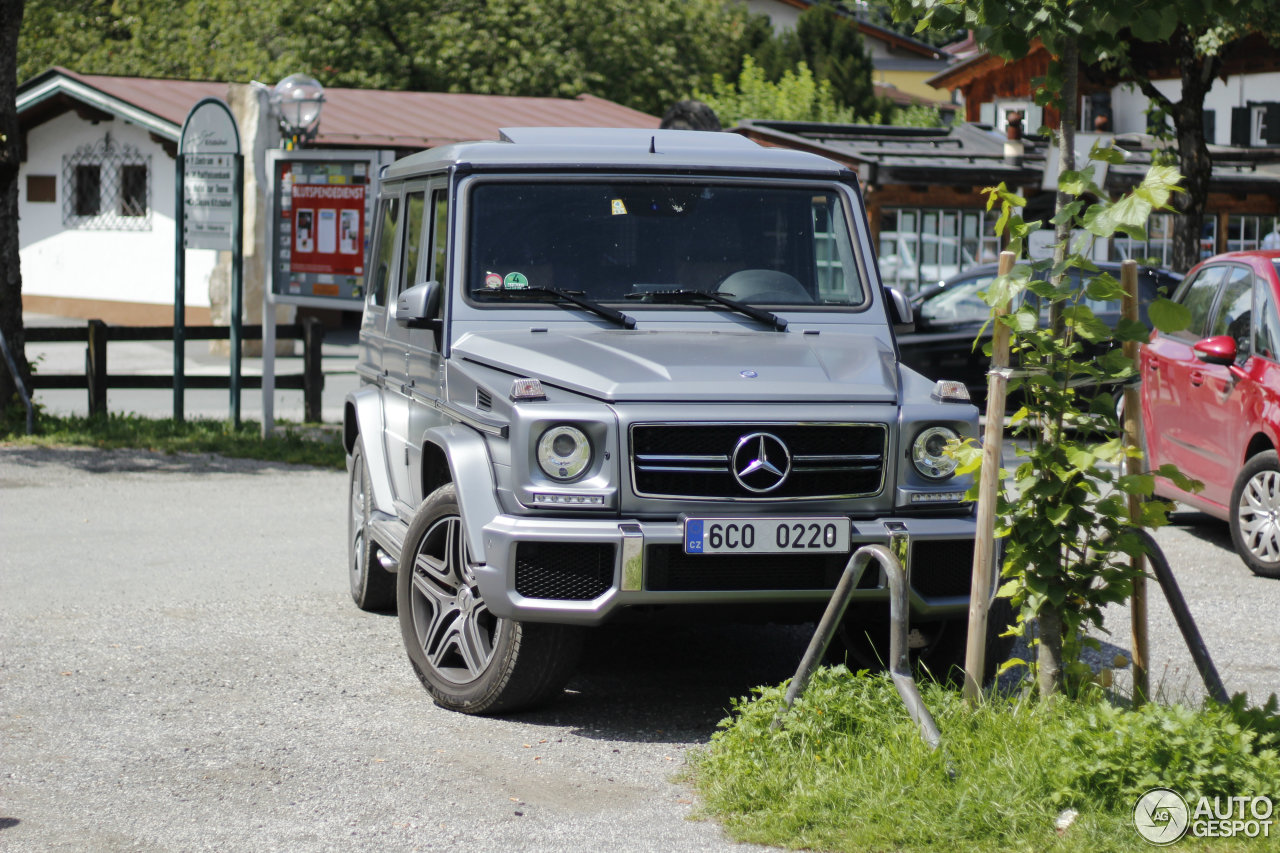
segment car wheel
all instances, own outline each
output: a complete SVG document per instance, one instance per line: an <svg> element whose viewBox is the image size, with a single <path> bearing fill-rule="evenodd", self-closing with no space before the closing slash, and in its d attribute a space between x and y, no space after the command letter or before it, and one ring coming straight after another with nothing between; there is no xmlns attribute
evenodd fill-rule
<svg viewBox="0 0 1280 853"><path fill-rule="evenodd" d="M392 610L395 603L395 575L382 567L377 555L377 549L369 535L372 500L370 478L360 443L357 439L352 452L349 468L349 498L348 559L350 590L353 601L363 610L377 612Z"/></svg>
<svg viewBox="0 0 1280 853"><path fill-rule="evenodd" d="M968 621L967 615L949 620L912 623L909 628L909 653L913 668L922 669L939 681L955 684L963 683ZM879 671L889 667L889 625L886 612L878 607L873 616L868 606L856 609L851 608L836 634L848 663L856 667ZM989 610L982 683L990 682L999 665L1008 658L1014 638L1000 636L1013 621L1012 607L1007 599L995 599Z"/></svg>
<svg viewBox="0 0 1280 853"><path fill-rule="evenodd" d="M1230 529L1235 549L1249 568L1257 575L1272 578L1280 578L1280 458L1275 451L1266 451L1250 458L1240 472L1233 487L1231 499Z"/></svg>
<svg viewBox="0 0 1280 853"><path fill-rule="evenodd" d="M433 492L418 510L406 536L397 583L397 603L402 635L413 670L438 704L448 709L477 714L511 711L539 704L560 691L576 666L583 643L583 630L572 626L519 622L494 616L485 603L471 567L454 485L449 483Z"/></svg>

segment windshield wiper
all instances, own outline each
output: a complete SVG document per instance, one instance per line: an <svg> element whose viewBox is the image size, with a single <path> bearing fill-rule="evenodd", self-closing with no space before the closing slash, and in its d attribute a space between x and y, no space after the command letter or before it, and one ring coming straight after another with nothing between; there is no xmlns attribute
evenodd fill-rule
<svg viewBox="0 0 1280 853"><path fill-rule="evenodd" d="M752 306L736 300L730 299L718 293L698 290L674 289L670 290L657 290L628 295L627 297L655 303L714 303L728 308L769 326L777 331L785 331L788 324L787 320L769 311Z"/></svg>
<svg viewBox="0 0 1280 853"><path fill-rule="evenodd" d="M478 297L494 296L499 294L517 296L541 295L554 297L562 302L567 302L597 315L626 329L635 329L637 321L633 317L585 298L580 292L568 291L544 287L528 287L524 288L479 288L472 291L472 295Z"/></svg>

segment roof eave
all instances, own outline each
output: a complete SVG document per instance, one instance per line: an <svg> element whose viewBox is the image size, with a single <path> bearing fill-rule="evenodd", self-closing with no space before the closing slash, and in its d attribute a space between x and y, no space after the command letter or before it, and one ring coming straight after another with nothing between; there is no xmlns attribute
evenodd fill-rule
<svg viewBox="0 0 1280 853"><path fill-rule="evenodd" d="M34 79L16 98L16 111L19 116L25 111L59 95L66 95L139 126L171 142L177 142L181 133L181 127L155 114L106 93L79 80L63 69L55 69L43 76Z"/></svg>

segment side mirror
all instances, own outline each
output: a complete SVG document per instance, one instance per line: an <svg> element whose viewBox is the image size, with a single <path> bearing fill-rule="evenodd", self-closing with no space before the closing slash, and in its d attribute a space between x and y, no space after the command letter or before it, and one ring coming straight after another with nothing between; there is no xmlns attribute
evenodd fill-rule
<svg viewBox="0 0 1280 853"><path fill-rule="evenodd" d="M1235 362L1237 357L1237 343L1235 338L1229 335L1220 335L1204 339L1194 344L1193 349L1197 357L1205 363L1231 367Z"/></svg>
<svg viewBox="0 0 1280 853"><path fill-rule="evenodd" d="M397 299L394 317L396 323L407 328L437 328L439 324L438 318L441 296L441 287L438 281L426 281L418 284L402 292Z"/></svg>
<svg viewBox="0 0 1280 853"><path fill-rule="evenodd" d="M888 308L889 318L896 334L903 334L913 332L915 328L914 311L907 297L897 288L885 286L884 291Z"/></svg>

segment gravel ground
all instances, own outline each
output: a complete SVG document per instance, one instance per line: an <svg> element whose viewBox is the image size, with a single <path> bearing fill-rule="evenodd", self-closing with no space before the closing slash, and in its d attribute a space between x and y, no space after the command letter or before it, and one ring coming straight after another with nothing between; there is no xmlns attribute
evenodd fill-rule
<svg viewBox="0 0 1280 853"><path fill-rule="evenodd" d="M541 712L477 719L443 711L432 705L406 663L394 617L359 612L348 599L343 561L345 474L218 457L0 447L0 848L7 850L529 850L693 851L759 849L729 843L715 823L691 820L695 797L679 779L689 750L705 743L733 697L791 675L809 636L805 627L610 628L595 635L587 661L562 698ZM1280 581L1257 580L1231 552L1222 524L1184 513L1160 536L1229 690L1260 697L1279 690ZM1196 697L1195 672L1162 605L1152 604L1153 681L1173 697ZM1128 612L1114 612L1108 657L1128 647Z"/></svg>

